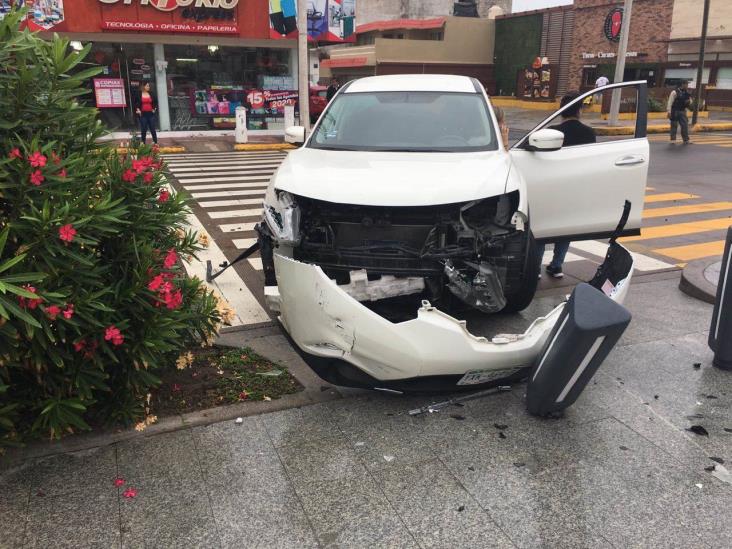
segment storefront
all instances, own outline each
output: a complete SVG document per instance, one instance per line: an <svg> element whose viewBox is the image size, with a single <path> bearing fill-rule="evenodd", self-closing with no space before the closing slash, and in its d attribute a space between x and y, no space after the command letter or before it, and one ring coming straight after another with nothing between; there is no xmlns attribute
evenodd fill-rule
<svg viewBox="0 0 732 549"><path fill-rule="evenodd" d="M248 107L248 129L279 133L283 131L285 105L297 103L297 33L295 0L0 0L3 5L24 4L29 8L27 25L35 30L54 32L71 39L76 49L92 44L87 63L102 67L102 74L88 82L90 93L87 100L99 108L101 118L110 129L125 130L136 127L137 121L132 106L142 87L148 82L158 101L158 125L161 130L183 131L228 130L233 129L236 106ZM308 33L311 39L333 43L353 41L355 0L314 0L308 12Z"/></svg>

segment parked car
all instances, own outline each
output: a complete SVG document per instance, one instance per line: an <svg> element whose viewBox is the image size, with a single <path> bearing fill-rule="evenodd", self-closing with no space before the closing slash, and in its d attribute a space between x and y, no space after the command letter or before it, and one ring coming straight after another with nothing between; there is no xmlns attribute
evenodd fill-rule
<svg viewBox="0 0 732 549"><path fill-rule="evenodd" d="M327 92L327 87L318 85L310 85L310 91L309 102L311 123L315 123L328 104L326 96Z"/></svg>
<svg viewBox="0 0 732 549"><path fill-rule="evenodd" d="M463 76L395 75L362 78L341 88L306 141L303 127L287 128L287 139L305 144L289 154L272 178L265 196L263 222L258 226L265 277L265 297L303 358L321 377L335 384L396 390L459 389L524 376L541 350L564 305L533 322L524 333L479 337L469 332L465 322L453 316L456 303L489 314L520 311L529 305L535 294L540 265L535 242L567 238L581 240L640 233L649 154L645 131L645 100L639 102L638 125L635 138L562 148L564 134L546 127L556 115L547 118L508 151L501 141L496 115L480 82ZM632 255L616 243L592 284L619 302L624 298L632 275ZM379 306L412 297L411 318L393 318ZM645 83L635 82L605 87L635 87L645 96ZM627 218L624 228L615 230L624 211Z"/></svg>

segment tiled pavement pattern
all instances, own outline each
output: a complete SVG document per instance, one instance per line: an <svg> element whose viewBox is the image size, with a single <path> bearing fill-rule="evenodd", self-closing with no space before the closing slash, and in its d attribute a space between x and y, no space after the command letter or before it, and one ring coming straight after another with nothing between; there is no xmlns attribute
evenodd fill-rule
<svg viewBox="0 0 732 549"><path fill-rule="evenodd" d="M166 158L175 188L188 190L195 202L194 212L198 221L213 238L222 255L213 261L215 267L225 257L230 261L255 241L254 225L261 219L261 204L269 178L288 153L280 151L265 152L225 153L172 155ZM637 275L677 268L694 259L722 254L724 231L731 221L732 201L706 200L702 193L668 192L659 187L649 187L645 205L644 226L641 236L622 239L635 254ZM229 273L229 291L223 291L239 313L238 324L259 324L270 320L263 301L262 288L261 260L255 255ZM598 241L573 242L565 266L566 284L588 279L605 256L606 244ZM551 287L556 283L544 277L541 287ZM548 263L551 252L546 253L544 264Z"/></svg>
<svg viewBox="0 0 732 549"><path fill-rule="evenodd" d="M317 405L247 418L240 426L231 421L133 440L89 451L44 458L4 472L0 461L0 547L293 547L393 547L610 548L643 547L724 548L732 547L732 487L706 472L711 456L732 462L732 377L712 367L703 327L688 319L702 319L706 326L712 307L679 293L675 278L633 285L628 301L635 320L583 395L562 420L538 420L527 415L522 401L524 388L419 417L410 417L405 411L434 399L370 393ZM709 437L696 436L684 430L696 422L706 427ZM121 495L126 486L137 488L137 497L126 499ZM551 300L544 297L531 307L551 307ZM125 487L114 487L116 477L125 478Z"/></svg>

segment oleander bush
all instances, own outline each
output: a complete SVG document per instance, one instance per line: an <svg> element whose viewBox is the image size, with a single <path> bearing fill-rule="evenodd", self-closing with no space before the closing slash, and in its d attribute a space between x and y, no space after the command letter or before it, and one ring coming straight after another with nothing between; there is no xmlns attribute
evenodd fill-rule
<svg viewBox="0 0 732 549"><path fill-rule="evenodd" d="M20 28L21 12L13 11L0 21L0 275L0 446L31 436L57 437L102 423L150 423L145 411L151 389L159 383L158 373L167 368L175 368L176 359L184 349L211 339L225 310L200 280L186 277L182 263L201 248L196 234L187 230L186 217L189 211L185 199L167 188L158 151L143 147L122 154L98 141L105 134L95 108L84 106L77 100L86 92L82 83L99 71L83 63L88 51L72 52L66 39L47 40Z"/></svg>

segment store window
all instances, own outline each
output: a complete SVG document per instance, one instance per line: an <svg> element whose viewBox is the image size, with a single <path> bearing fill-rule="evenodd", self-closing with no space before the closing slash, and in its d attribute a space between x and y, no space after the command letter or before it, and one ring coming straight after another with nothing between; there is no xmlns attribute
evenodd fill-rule
<svg viewBox="0 0 732 549"><path fill-rule="evenodd" d="M167 71L169 103L171 126L173 130L227 129L235 127L235 108L241 104L248 108L248 129L284 129L284 104L295 104L297 96L297 85L292 75L290 63L289 49L258 48L244 48L209 46L165 45L164 50L168 64Z"/></svg>
<svg viewBox="0 0 732 549"><path fill-rule="evenodd" d="M155 77L153 57L153 48L151 44L129 44L94 42L90 52L85 61L84 65L97 65L102 68L102 72L97 79L120 80L121 87L124 91L124 107L117 106L111 107L103 103L97 104L97 98L94 92L94 79L90 79L87 84L91 94L85 97L87 103L98 107L101 121L111 130L120 129L124 130L136 128L138 123L132 109L132 100L139 92L141 86L148 81L155 91Z"/></svg>
<svg viewBox="0 0 732 549"><path fill-rule="evenodd" d="M690 67L688 68L668 68L665 73L664 85L667 87L676 87L684 80L689 81L689 87L694 88L696 87L697 68ZM703 70L702 81L704 85L709 83L710 68L704 68Z"/></svg>
<svg viewBox="0 0 732 549"><path fill-rule="evenodd" d="M720 67L717 74L716 88L721 89L732 89L732 67Z"/></svg>

